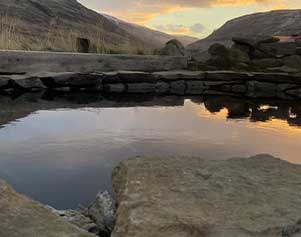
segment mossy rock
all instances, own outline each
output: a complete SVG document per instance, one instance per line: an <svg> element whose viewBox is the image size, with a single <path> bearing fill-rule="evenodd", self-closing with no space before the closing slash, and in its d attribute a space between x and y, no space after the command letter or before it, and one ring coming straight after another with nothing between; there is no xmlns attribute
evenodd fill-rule
<svg viewBox="0 0 301 237"><path fill-rule="evenodd" d="M295 68L301 70L301 56L299 55L294 55L292 56L286 57L283 59L284 65L291 68Z"/></svg>
<svg viewBox="0 0 301 237"><path fill-rule="evenodd" d="M216 43L212 45L211 45L209 49L208 50L209 54L213 56L227 56L229 54L228 49L222 44Z"/></svg>

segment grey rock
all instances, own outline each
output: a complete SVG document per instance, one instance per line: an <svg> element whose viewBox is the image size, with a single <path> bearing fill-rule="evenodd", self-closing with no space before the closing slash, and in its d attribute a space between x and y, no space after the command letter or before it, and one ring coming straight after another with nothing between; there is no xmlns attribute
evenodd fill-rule
<svg viewBox="0 0 301 237"><path fill-rule="evenodd" d="M297 47L297 49L296 50L298 55L301 55L301 47Z"/></svg>
<svg viewBox="0 0 301 237"><path fill-rule="evenodd" d="M36 236L51 237L55 237L59 236L64 237L90 237L95 236L69 223L55 214L48 208L39 203L34 201L23 195L18 193L14 190L4 181L0 180L0 210L1 208L0 217L0 236L7 237L31 237Z"/></svg>
<svg viewBox="0 0 301 237"><path fill-rule="evenodd" d="M122 93L126 91L126 85L122 83L118 83L114 84L107 84L105 85L105 89L107 92L114 93Z"/></svg>
<svg viewBox="0 0 301 237"><path fill-rule="evenodd" d="M211 45L208 50L209 54L213 56L225 56L227 55L229 51L228 50L223 44L216 43L212 45Z"/></svg>
<svg viewBox="0 0 301 237"><path fill-rule="evenodd" d="M301 47L301 39L297 39L295 42L297 46L297 47Z"/></svg>
<svg viewBox="0 0 301 237"><path fill-rule="evenodd" d="M127 92L130 93L152 93L156 92L156 84L151 83L147 83L141 82L143 83L131 83L127 84Z"/></svg>
<svg viewBox="0 0 301 237"><path fill-rule="evenodd" d="M204 82L200 81L186 81L186 92L184 93L194 95L198 95L202 94L205 88L206 88L204 84Z"/></svg>
<svg viewBox="0 0 301 237"><path fill-rule="evenodd" d="M296 236L300 235L301 191L301 166L292 164L268 155L259 155L251 158L237 158L226 160L215 160L203 158L175 157L138 157L124 161L114 170L113 181L118 203L117 221L111 237L165 237L169 236L188 237L210 236L215 237L271 237Z"/></svg>
<svg viewBox="0 0 301 237"><path fill-rule="evenodd" d="M172 94L183 95L185 94L186 86L185 82L184 80L181 80L177 81L172 81L170 84L170 91Z"/></svg>
<svg viewBox="0 0 301 237"><path fill-rule="evenodd" d="M175 39L168 41L165 46L165 47L160 50L160 55L175 56L186 56L187 54L185 49L181 42Z"/></svg>
<svg viewBox="0 0 301 237"><path fill-rule="evenodd" d="M170 92L170 87L169 83L161 81L157 82L155 86L156 88L156 93L162 94Z"/></svg>
<svg viewBox="0 0 301 237"><path fill-rule="evenodd" d="M221 86L227 84L231 85L232 84L243 83L243 81L236 80L234 81L224 81L220 80L222 81L205 81L203 82L205 86L210 87L216 87Z"/></svg>
<svg viewBox="0 0 301 237"><path fill-rule="evenodd" d="M293 75L291 75L287 73L252 73L254 74L254 78L258 81L264 81L278 83L276 82L285 83L296 83L301 82L299 78Z"/></svg>
<svg viewBox="0 0 301 237"><path fill-rule="evenodd" d="M87 214L96 224L98 229L101 230L101 233L107 234L111 233L114 227L115 223L115 203L113 199L110 194L106 191L104 192L99 192L96 197L96 200L88 207Z"/></svg>

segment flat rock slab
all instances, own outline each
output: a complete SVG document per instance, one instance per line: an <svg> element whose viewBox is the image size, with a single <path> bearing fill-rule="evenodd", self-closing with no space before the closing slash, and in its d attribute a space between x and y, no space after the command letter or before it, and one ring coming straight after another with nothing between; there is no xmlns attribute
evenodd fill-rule
<svg viewBox="0 0 301 237"><path fill-rule="evenodd" d="M79 229L65 221L60 217L51 212L51 210L40 204L14 191L8 184L1 180L0 181L0 236L7 237L72 237L93 237L94 235Z"/></svg>
<svg viewBox="0 0 301 237"><path fill-rule="evenodd" d="M114 237L201 237L294 237L301 236L301 167L267 155L260 155L249 158L238 158L222 161L217 161L199 158L160 157L139 158L139 157L122 162L115 170L113 176L114 187L117 193L118 208L117 213L117 222L112 235Z"/></svg>

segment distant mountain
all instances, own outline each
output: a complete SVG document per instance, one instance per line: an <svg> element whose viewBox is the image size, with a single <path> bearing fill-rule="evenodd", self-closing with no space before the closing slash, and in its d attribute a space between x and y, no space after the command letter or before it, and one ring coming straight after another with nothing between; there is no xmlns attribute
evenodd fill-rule
<svg viewBox="0 0 301 237"><path fill-rule="evenodd" d="M142 41L152 45L157 48L159 48L163 47L166 42L172 39L176 39L178 40L185 46L186 46L200 39L199 38L183 35L170 35L159 31L153 30L143 26L127 22L114 17L107 15L103 15L106 17L121 28L125 30L127 32L137 37Z"/></svg>
<svg viewBox="0 0 301 237"><path fill-rule="evenodd" d="M232 44L231 38L235 36L244 37L254 37L262 35L268 35L283 36L295 34L301 34L301 10L276 10L278 11L273 11L261 13L257 13L236 18L227 22L220 28L212 33L211 35L204 39L198 41L189 45L187 49L204 51L208 49L209 46L215 43L220 43L224 44L228 46Z"/></svg>
<svg viewBox="0 0 301 237"><path fill-rule="evenodd" d="M136 25L125 22L113 17L97 13L83 6L75 0L0 0L0 48L39 50L75 51L76 47L76 38L81 37L90 39L93 46L93 51L97 52L112 53L150 53L156 48L162 48L166 42L176 37L167 34ZM192 43L195 38L183 38L183 44Z"/></svg>

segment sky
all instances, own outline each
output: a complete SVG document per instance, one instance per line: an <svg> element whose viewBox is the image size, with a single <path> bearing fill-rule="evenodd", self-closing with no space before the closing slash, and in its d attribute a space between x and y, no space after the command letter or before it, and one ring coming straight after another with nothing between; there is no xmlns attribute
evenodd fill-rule
<svg viewBox="0 0 301 237"><path fill-rule="evenodd" d="M261 12L273 10L286 9L301 9L301 0L78 0L85 6L101 13L105 13L116 17L126 21L142 25L171 34L181 34L194 36L200 38L204 38L216 29L223 25L226 21L236 17L257 12Z"/></svg>

